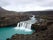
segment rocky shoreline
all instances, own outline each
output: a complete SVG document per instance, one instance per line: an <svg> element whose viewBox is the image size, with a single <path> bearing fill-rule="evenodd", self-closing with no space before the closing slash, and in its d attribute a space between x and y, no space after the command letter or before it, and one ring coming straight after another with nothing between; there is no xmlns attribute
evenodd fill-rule
<svg viewBox="0 0 53 40"><path fill-rule="evenodd" d="M21 35L17 34L14 35L10 38L5 39L8 40L53 40L53 24L50 25L46 27L48 28L45 30L37 31L36 33L36 30L33 34L29 35L27 35L19 34Z"/></svg>
<svg viewBox="0 0 53 40"><path fill-rule="evenodd" d="M36 17L38 21L36 22L38 23L33 24L31 29L35 29L36 30L33 34L29 35L27 35L19 34L21 35L17 34L11 36L13 37L5 39L8 40L53 40L53 11L37 11L23 12L19 12L9 11L5 10L0 7L0 27L14 26L16 26L18 22L23 21L24 21L28 20L31 15L35 15L35 19ZM45 19L42 21L40 21L40 19Z"/></svg>
<svg viewBox="0 0 53 40"><path fill-rule="evenodd" d="M35 32L31 34L23 35L25 34L16 34L11 37L12 38L8 38L5 40L43 40L45 39L41 37L44 37L44 33L46 37L46 30L48 29L47 26L47 20L45 21L41 21L41 25L40 22L34 24L33 23L31 27L33 27L30 29L35 29ZM40 38L39 39L39 37L40 37Z"/></svg>
<svg viewBox="0 0 53 40"><path fill-rule="evenodd" d="M42 23L40 22L33 24L32 26L35 30L35 32L29 35L27 34L28 35L20 34L15 34L11 36L13 37L5 39L8 40L53 40L53 22L52 21L48 21L49 17L47 20L43 22L42 20ZM50 17L50 19L51 19L51 18Z"/></svg>
<svg viewBox="0 0 53 40"><path fill-rule="evenodd" d="M35 15L35 18L42 18L47 20L47 17L48 15L52 17L53 17L51 14L53 14L53 11L31 11L25 12L21 12L9 11L4 9L0 7L0 27L2 27L12 25L19 23L17 22L28 20L31 15ZM48 18L52 19L50 17ZM38 21L40 20L38 19L37 19Z"/></svg>
<svg viewBox="0 0 53 40"><path fill-rule="evenodd" d="M21 15L17 16L13 15L15 16L10 15L12 16L5 16L7 17L3 16L5 17L0 17L0 27L2 27L11 25L14 26L12 25L17 25L18 22L28 20L29 18L29 16L25 15Z"/></svg>

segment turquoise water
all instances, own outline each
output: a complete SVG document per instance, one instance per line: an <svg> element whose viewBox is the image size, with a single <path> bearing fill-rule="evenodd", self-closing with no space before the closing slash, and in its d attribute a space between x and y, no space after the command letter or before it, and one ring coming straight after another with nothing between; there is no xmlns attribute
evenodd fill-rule
<svg viewBox="0 0 53 40"><path fill-rule="evenodd" d="M23 31L25 30L18 30L13 28L15 27L6 27L4 28L0 28L0 40L6 40L8 38L13 37L11 36L17 33L18 34L32 34L33 32L34 31L29 32Z"/></svg>

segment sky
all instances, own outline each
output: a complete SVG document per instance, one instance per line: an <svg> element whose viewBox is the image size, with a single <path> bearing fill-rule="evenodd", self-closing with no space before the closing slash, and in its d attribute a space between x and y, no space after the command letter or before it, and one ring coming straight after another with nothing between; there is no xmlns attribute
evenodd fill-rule
<svg viewBox="0 0 53 40"><path fill-rule="evenodd" d="M0 7L1 7L7 10L14 11L40 11L44 10L51 9L53 10L53 0L0 0Z"/></svg>

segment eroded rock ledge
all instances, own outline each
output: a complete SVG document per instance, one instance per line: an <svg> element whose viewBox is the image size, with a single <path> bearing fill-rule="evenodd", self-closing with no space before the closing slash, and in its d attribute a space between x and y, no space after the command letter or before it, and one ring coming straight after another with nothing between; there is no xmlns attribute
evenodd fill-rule
<svg viewBox="0 0 53 40"><path fill-rule="evenodd" d="M46 22L41 21L41 22L42 23L38 22L34 24L33 23L31 27L33 27L30 29L35 29L35 32L30 35L28 33L27 35L21 34L16 34L11 37L12 38L7 38L7 40L45 40L46 39L47 40L47 38L45 38L47 35L48 30L47 32L48 28L47 30L47 22L45 21Z"/></svg>
<svg viewBox="0 0 53 40"><path fill-rule="evenodd" d="M47 30L38 32L34 32L33 34L29 35L23 35L19 34L21 35L17 34L13 35L11 38L7 38L7 40L53 40L53 24L49 25L51 26L46 26L49 28Z"/></svg>
<svg viewBox="0 0 53 40"><path fill-rule="evenodd" d="M47 23L46 21L41 23L39 22L32 25L32 27L36 30L33 34L29 35L25 35L21 34L20 35L18 34L13 35L11 38L7 38L7 40L53 40L53 22L47 20Z"/></svg>
<svg viewBox="0 0 53 40"><path fill-rule="evenodd" d="M29 20L29 16L27 15L9 15L7 16L8 15L0 17L0 27L8 26L13 25L11 26L17 25L18 22L22 21Z"/></svg>

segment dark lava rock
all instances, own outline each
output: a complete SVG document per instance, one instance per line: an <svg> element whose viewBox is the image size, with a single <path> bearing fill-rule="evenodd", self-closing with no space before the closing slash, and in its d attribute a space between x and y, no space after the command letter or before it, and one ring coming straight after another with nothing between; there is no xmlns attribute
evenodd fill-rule
<svg viewBox="0 0 53 40"><path fill-rule="evenodd" d="M11 15L9 16L5 15L7 16L0 17L0 27L8 26L13 25L17 25L18 22L22 21L29 20L29 16L25 15L18 15L20 16L16 15Z"/></svg>
<svg viewBox="0 0 53 40"><path fill-rule="evenodd" d="M29 35L25 35L23 34L24 35L20 34L16 34L12 36L9 40L11 39L12 40L53 40L53 23L49 22L52 24L48 25L48 23L44 21L44 22L41 23L41 22L36 23L32 25L32 28L38 31L37 33L35 30L35 32ZM43 31L43 29L44 29L44 30Z"/></svg>
<svg viewBox="0 0 53 40"><path fill-rule="evenodd" d="M6 40L10 40L8 37Z"/></svg>
<svg viewBox="0 0 53 40"><path fill-rule="evenodd" d="M31 29L33 29L37 31L42 31L47 29L47 21L40 21L42 22L38 21L34 24L32 24Z"/></svg>
<svg viewBox="0 0 53 40"><path fill-rule="evenodd" d="M9 39L14 40L53 40L53 24L49 26L48 25L48 29L44 31L36 32L32 33L34 34L28 35L24 35L18 34L14 35Z"/></svg>

